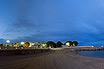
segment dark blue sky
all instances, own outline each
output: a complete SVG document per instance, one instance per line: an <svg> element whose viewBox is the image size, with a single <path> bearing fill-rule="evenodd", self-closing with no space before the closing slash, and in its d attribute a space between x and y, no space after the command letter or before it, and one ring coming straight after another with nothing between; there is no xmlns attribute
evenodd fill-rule
<svg viewBox="0 0 104 69"><path fill-rule="evenodd" d="M79 43L79 45L87 45L102 46L100 45L104 44L104 0L0 0L0 39L1 37L0 41L1 43L8 39L12 41L12 42L31 41L47 41L52 40L56 42L59 40L63 42L67 41L68 40L72 40L70 41L77 40Z"/></svg>

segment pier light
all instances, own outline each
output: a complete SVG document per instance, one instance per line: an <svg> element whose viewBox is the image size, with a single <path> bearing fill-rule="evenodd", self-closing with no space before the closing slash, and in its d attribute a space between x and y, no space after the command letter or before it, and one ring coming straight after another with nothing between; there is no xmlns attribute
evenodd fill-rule
<svg viewBox="0 0 104 69"><path fill-rule="evenodd" d="M94 47L93 45L92 47Z"/></svg>
<svg viewBox="0 0 104 69"><path fill-rule="evenodd" d="M10 43L10 40L6 40L7 43Z"/></svg>
<svg viewBox="0 0 104 69"><path fill-rule="evenodd" d="M25 44L23 43L25 42L21 42L21 45Z"/></svg>

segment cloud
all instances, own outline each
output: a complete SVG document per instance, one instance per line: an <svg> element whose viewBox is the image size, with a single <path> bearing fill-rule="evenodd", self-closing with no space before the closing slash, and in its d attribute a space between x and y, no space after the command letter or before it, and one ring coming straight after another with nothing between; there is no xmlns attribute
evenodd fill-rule
<svg viewBox="0 0 104 69"><path fill-rule="evenodd" d="M0 43L6 43L6 40L2 38L0 38Z"/></svg>
<svg viewBox="0 0 104 69"><path fill-rule="evenodd" d="M82 44L88 45L93 44L91 43L98 44L95 42L103 41L104 36L104 29L103 25L104 21L104 17L103 12L104 14L104 10L101 6L97 0L93 1L93 0L90 1L86 0L74 1L76 0L70 1L71 0L57 1L36 1L34 0L32 4L31 3L26 2L24 3L25 0L23 0L23 5L22 2L20 6L18 3L19 7L17 9L17 15L13 23L12 21L8 26L8 31L7 29L9 36L11 33L11 38L16 37L15 41L44 41L53 40L55 41L60 40L64 41L71 40L77 40ZM31 4L32 7L30 9L30 4Z"/></svg>
<svg viewBox="0 0 104 69"><path fill-rule="evenodd" d="M25 20L21 19L23 20L18 20L10 24L9 25L8 32L19 32L28 31L34 29L35 26L36 28L35 24L31 23L29 20Z"/></svg>

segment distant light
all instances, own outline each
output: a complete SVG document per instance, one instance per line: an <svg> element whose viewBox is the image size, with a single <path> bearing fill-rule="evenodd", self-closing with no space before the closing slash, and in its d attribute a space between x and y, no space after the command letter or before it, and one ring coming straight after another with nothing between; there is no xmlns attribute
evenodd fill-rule
<svg viewBox="0 0 104 69"><path fill-rule="evenodd" d="M71 44L68 42L65 44L69 46Z"/></svg>
<svg viewBox="0 0 104 69"><path fill-rule="evenodd" d="M93 45L92 47L94 47Z"/></svg>
<svg viewBox="0 0 104 69"><path fill-rule="evenodd" d="M21 42L21 45L25 44L23 43L25 42Z"/></svg>
<svg viewBox="0 0 104 69"><path fill-rule="evenodd" d="M102 45L101 47L103 47Z"/></svg>
<svg viewBox="0 0 104 69"><path fill-rule="evenodd" d="M6 40L7 43L10 43L10 40Z"/></svg>
<svg viewBox="0 0 104 69"><path fill-rule="evenodd" d="M20 48L23 49L23 47Z"/></svg>
<svg viewBox="0 0 104 69"><path fill-rule="evenodd" d="M34 43L31 44L34 45Z"/></svg>
<svg viewBox="0 0 104 69"><path fill-rule="evenodd" d="M51 48L51 46L48 47Z"/></svg>
<svg viewBox="0 0 104 69"><path fill-rule="evenodd" d="M46 44L42 44L44 48L45 45Z"/></svg>

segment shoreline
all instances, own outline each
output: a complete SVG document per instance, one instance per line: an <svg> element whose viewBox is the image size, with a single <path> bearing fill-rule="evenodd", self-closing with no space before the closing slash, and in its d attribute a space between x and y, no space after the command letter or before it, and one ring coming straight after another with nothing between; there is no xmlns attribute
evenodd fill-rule
<svg viewBox="0 0 104 69"><path fill-rule="evenodd" d="M95 47L91 48L83 48L85 49L81 48L73 50L71 50L72 53L77 55L86 57L99 58L104 59L104 55L103 57L98 55L99 56L94 55L96 56L87 55L82 55L78 54L78 53L82 52L82 53L83 54L83 52L87 52L91 53L91 52L104 51L104 48L102 47ZM97 49L96 50L96 48L97 48ZM98 53L97 52L97 54L98 54ZM93 54L92 53L92 55L93 55ZM102 55L102 54L101 53L101 55Z"/></svg>
<svg viewBox="0 0 104 69"><path fill-rule="evenodd" d="M76 54L75 53L71 51L70 53L70 51L66 51L66 54L64 55L68 56L68 57L73 59L78 62L82 64L82 63L88 66L89 68L88 69L90 69L90 68L93 69L104 69L104 59L102 58L92 57L88 56L84 56ZM83 67L83 69L84 69L84 68ZM85 67L85 69L86 69L86 68Z"/></svg>
<svg viewBox="0 0 104 69"><path fill-rule="evenodd" d="M14 69L104 69L104 59L98 58L89 57L83 56L78 55L74 53L69 49L64 49L66 50L57 50L52 52L52 51L45 53L44 54L40 53L40 56L37 56L36 54L36 58L34 54L33 56L26 55L30 58L27 58L23 59L23 58L19 60L11 61L5 62L7 63L0 62L1 63L0 68L1 69L9 69L7 68ZM4 66L7 65L9 66ZM25 57L24 55L23 57ZM18 64L18 68L17 66Z"/></svg>

